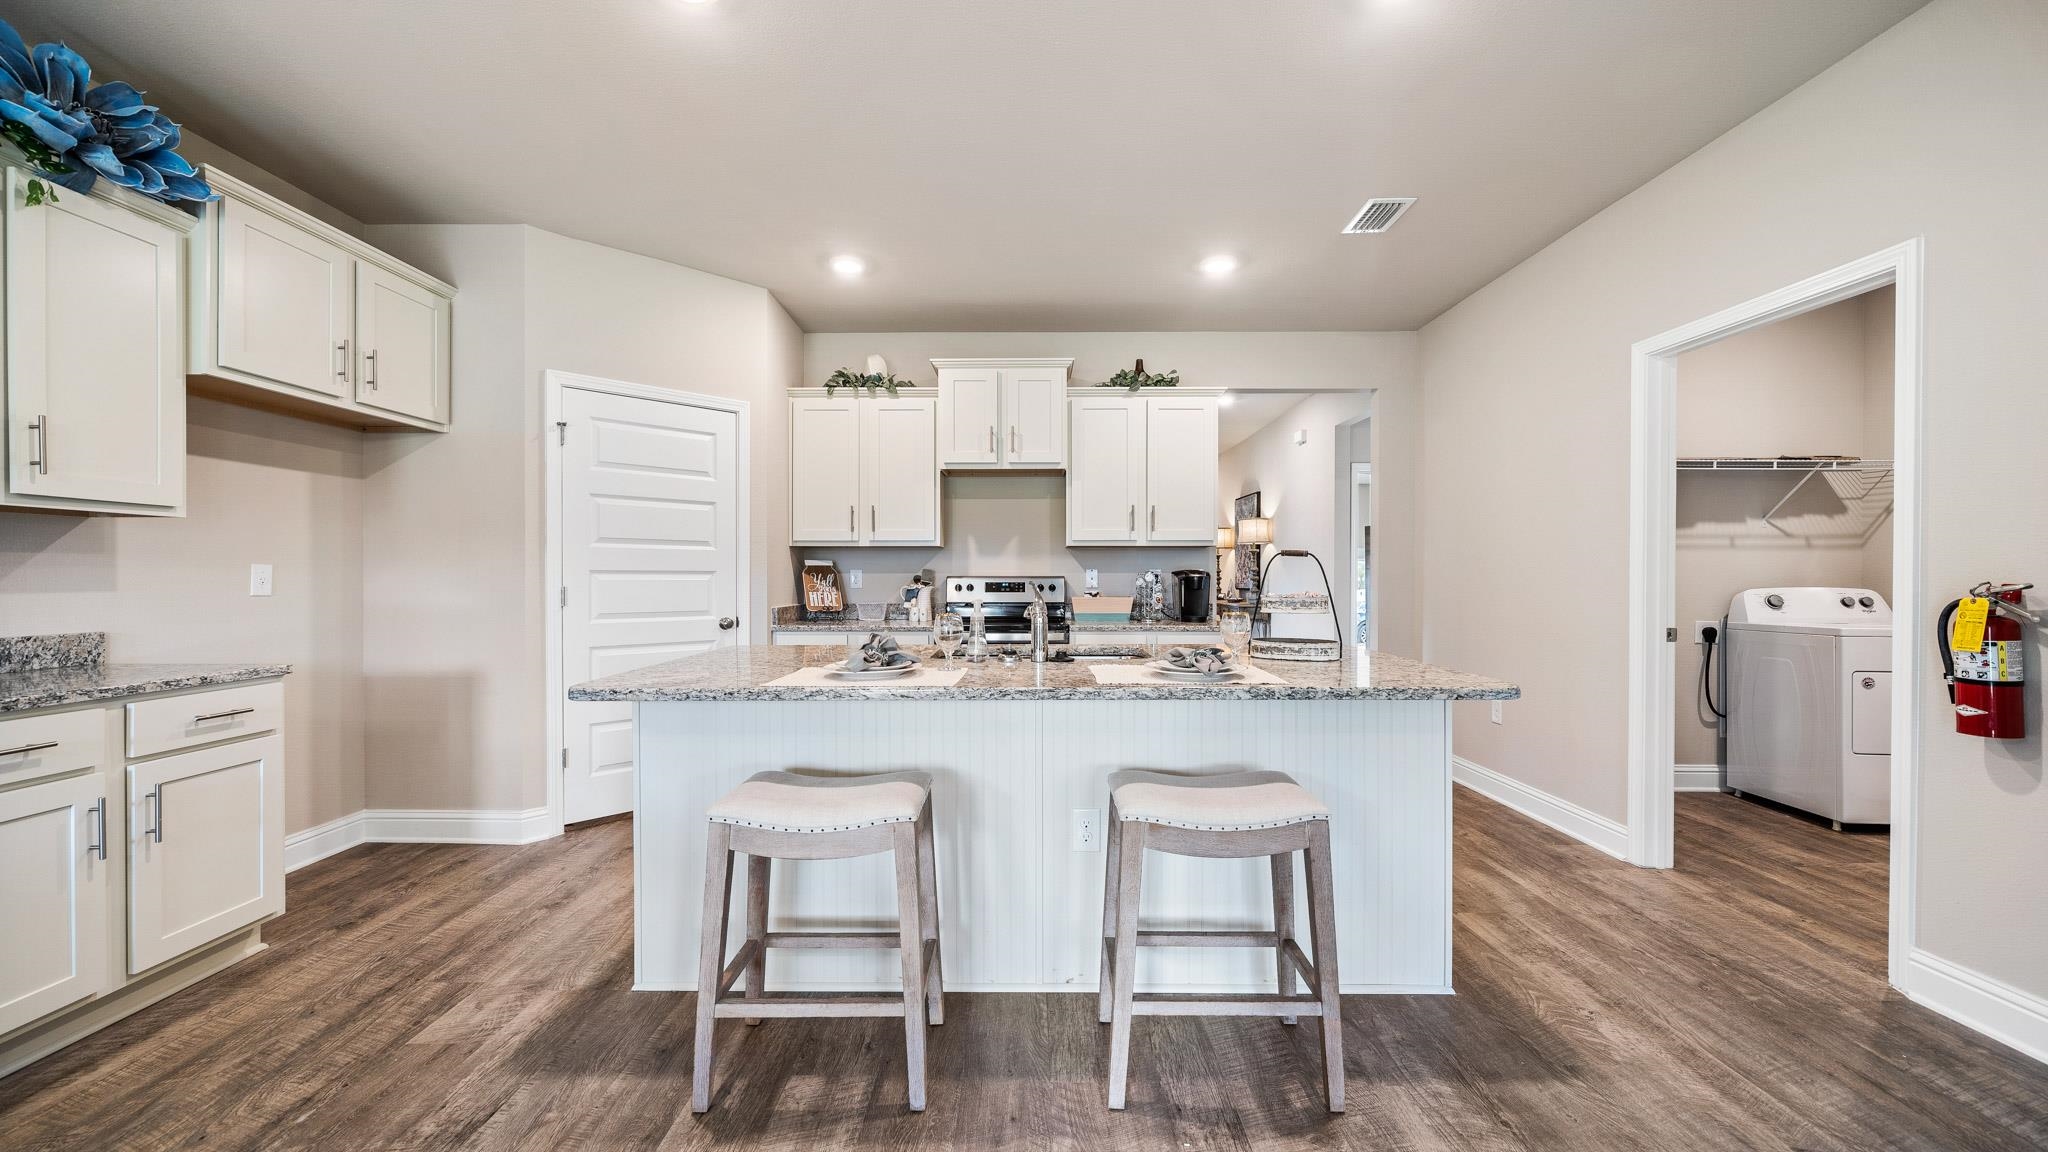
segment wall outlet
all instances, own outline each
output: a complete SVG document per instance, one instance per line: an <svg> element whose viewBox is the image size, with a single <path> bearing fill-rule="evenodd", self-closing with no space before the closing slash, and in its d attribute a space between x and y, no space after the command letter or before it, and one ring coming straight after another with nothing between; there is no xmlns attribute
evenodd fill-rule
<svg viewBox="0 0 2048 1152"><path fill-rule="evenodd" d="M262 563L252 563L250 567L249 580L249 595L253 597L267 597L273 594L273 565Z"/></svg>
<svg viewBox="0 0 2048 1152"><path fill-rule="evenodd" d="M859 590L862 586L863 574L861 569L849 569L846 575L848 590Z"/></svg>
<svg viewBox="0 0 2048 1152"><path fill-rule="evenodd" d="M1722 626L1719 620L1696 620L1694 625L1693 640L1697 645L1706 643L1704 632L1709 628L1717 629L1717 638Z"/></svg>
<svg viewBox="0 0 2048 1152"><path fill-rule="evenodd" d="M1498 725L1503 724L1503 704L1500 700L1490 701L1489 718L1491 723Z"/></svg>
<svg viewBox="0 0 2048 1152"><path fill-rule="evenodd" d="M1072 810L1071 833L1071 850L1078 852L1093 852L1101 849L1102 813L1101 809L1084 808Z"/></svg>
<svg viewBox="0 0 2048 1152"><path fill-rule="evenodd" d="M1099 577L1098 570L1090 568L1084 572L1085 591L1092 592L1099 592Z"/></svg>

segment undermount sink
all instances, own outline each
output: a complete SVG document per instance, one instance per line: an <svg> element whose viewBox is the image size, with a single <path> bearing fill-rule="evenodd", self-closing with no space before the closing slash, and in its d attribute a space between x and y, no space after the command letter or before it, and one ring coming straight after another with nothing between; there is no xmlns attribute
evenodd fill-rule
<svg viewBox="0 0 2048 1152"><path fill-rule="evenodd" d="M1070 646L1057 650L1071 659L1078 661L1100 661L1134 659L1147 657L1149 653L1144 647L1135 645L1084 645L1082 646Z"/></svg>

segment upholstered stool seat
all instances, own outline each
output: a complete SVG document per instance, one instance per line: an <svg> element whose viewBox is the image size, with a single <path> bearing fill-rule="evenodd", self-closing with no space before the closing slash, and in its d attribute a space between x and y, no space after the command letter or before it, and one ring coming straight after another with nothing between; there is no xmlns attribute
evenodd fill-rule
<svg viewBox="0 0 2048 1152"><path fill-rule="evenodd" d="M711 822L775 831L802 833L836 832L885 824L916 822L932 783L929 774L909 771L846 777L802 775L783 771L765 771L754 775L706 809Z"/></svg>
<svg viewBox="0 0 2048 1152"><path fill-rule="evenodd" d="M1250 771L1194 776L1142 770L1125 770L1112 773L1108 780L1120 819L1188 829L1225 831L1281 827L1311 820L1327 820L1332 814L1327 806L1281 771Z"/></svg>

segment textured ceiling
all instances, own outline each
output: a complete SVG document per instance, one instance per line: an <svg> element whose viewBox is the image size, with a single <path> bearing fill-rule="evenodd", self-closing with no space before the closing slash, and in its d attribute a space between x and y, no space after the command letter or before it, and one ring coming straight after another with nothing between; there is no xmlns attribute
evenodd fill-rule
<svg viewBox="0 0 2048 1152"><path fill-rule="evenodd" d="M31 35L59 36L123 62L131 79L208 137L368 222L522 222L763 285L809 330L1411 329L1898 21L1922 0L1070 0L982 3L959 0L424 0L13 0L6 14ZM1392 234L1341 238L1336 230L1372 195L1421 197ZM1243 269L1227 282L1206 282L1194 266L1213 251L1238 255ZM836 281L825 264L838 251L862 254L872 271L857 284Z"/></svg>

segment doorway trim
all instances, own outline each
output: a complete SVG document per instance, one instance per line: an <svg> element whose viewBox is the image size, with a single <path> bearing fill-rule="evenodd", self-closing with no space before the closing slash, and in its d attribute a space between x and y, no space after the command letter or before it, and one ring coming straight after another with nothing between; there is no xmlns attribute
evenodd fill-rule
<svg viewBox="0 0 2048 1152"><path fill-rule="evenodd" d="M1890 284L1895 286L1893 633L1893 691L1888 976L1891 985L1904 987L1912 945L1914 881L1917 869L1917 812L1922 671L1917 658L1926 629L1921 576L1921 425L1923 406L1924 240L1918 237L1646 340L1632 346L1628 651L1628 860L1643 867L1666 868L1673 866L1675 645L1666 635L1675 626L1677 358L1681 353Z"/></svg>
<svg viewBox="0 0 2048 1152"><path fill-rule="evenodd" d="M547 804L547 836L560 836L564 829L564 756L566 689L561 672L563 619L558 589L563 588L562 509L562 424L565 389L575 389L731 413L736 417L736 575L743 627L735 638L737 645L747 645L751 620L750 406L748 401L609 379L558 370L544 370L542 440L544 481L541 598L543 602L546 668L543 708L547 740L542 752Z"/></svg>
<svg viewBox="0 0 2048 1152"><path fill-rule="evenodd" d="M1368 559L1369 571L1366 595L1368 606L1365 641L1356 641L1357 604L1354 567L1360 542L1357 500L1357 488L1361 483L1368 487L1367 507L1368 527L1375 527L1379 488L1372 482L1372 463L1355 461L1350 464L1347 497L1349 527L1346 573L1350 593L1347 599L1350 609L1350 617L1346 624L1344 641L1367 651L1376 650L1379 631L1379 602L1378 589L1380 565Z"/></svg>

